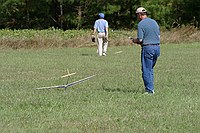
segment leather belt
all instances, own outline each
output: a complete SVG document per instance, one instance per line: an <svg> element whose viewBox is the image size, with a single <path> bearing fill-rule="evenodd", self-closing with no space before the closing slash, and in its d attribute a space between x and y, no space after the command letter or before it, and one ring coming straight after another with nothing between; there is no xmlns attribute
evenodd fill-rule
<svg viewBox="0 0 200 133"><path fill-rule="evenodd" d="M159 43L157 44L142 44L142 46L154 46L161 45Z"/></svg>

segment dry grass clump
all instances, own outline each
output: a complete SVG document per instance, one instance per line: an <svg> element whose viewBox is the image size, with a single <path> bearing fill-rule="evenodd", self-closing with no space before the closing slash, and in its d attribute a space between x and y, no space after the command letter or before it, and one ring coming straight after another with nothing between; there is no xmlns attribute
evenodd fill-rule
<svg viewBox="0 0 200 133"><path fill-rule="evenodd" d="M161 30L161 42L162 44L173 43L179 44L180 43L200 42L200 30L196 28L192 27L182 27L184 28L180 28L168 30ZM137 36L137 32L136 30L134 31L119 31L111 33L110 32L111 38L110 45L113 46L117 46L130 44L130 39L129 41L128 36L136 38Z"/></svg>
<svg viewBox="0 0 200 133"><path fill-rule="evenodd" d="M80 36L72 38L66 39L62 38L58 36L55 36L51 38L44 38L40 37L36 38L17 39L16 38L14 39L6 38L0 39L0 47L3 48L8 48L19 49L23 48L25 49L29 49L34 48L32 49L45 48L59 47L57 48L66 47L82 47L91 46L95 45L96 47L96 43L92 43L89 36Z"/></svg>
<svg viewBox="0 0 200 133"><path fill-rule="evenodd" d="M174 29L167 31L162 31L161 34L161 42L164 43L176 43L191 42L199 42L200 40L200 30L196 29L198 28L190 27L183 27L185 28L180 28Z"/></svg>
<svg viewBox="0 0 200 133"><path fill-rule="evenodd" d="M84 46L82 45L87 45L88 41L85 41L89 39L85 39L88 34L89 31L85 30L71 30L63 31L58 29L38 30L11 30L3 29L5 30L0 30L0 35L1 33L0 40L0 47L3 48L9 48L18 49L23 48L27 49L34 48L41 48L60 47L78 47L79 45Z"/></svg>

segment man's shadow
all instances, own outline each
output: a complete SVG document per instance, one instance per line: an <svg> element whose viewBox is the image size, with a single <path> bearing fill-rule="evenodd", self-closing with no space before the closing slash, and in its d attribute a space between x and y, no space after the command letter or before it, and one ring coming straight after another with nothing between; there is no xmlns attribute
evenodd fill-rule
<svg viewBox="0 0 200 133"><path fill-rule="evenodd" d="M142 92L138 89L131 89L128 87L124 87L126 88L122 87L114 87L116 88L107 87L103 85L102 86L103 90L109 92L116 92L129 93L140 93Z"/></svg>

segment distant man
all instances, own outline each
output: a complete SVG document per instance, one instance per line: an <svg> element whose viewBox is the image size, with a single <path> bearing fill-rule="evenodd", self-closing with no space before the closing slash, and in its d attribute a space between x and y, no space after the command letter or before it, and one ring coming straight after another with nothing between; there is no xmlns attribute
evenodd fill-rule
<svg viewBox="0 0 200 133"><path fill-rule="evenodd" d="M95 21L93 33L94 36L97 31L97 40L98 52L99 56L106 56L107 49L108 45L108 24L107 20L104 19L105 15L103 13L99 13L99 19Z"/></svg>
<svg viewBox="0 0 200 133"><path fill-rule="evenodd" d="M141 50L141 56L142 72L142 76L145 88L145 94L154 94L154 67L160 54L160 31L159 26L156 21L152 19L147 17L147 11L145 8L141 7L136 10L137 17L141 21L138 23L137 39L132 39L132 42L139 44L141 44L142 49Z"/></svg>

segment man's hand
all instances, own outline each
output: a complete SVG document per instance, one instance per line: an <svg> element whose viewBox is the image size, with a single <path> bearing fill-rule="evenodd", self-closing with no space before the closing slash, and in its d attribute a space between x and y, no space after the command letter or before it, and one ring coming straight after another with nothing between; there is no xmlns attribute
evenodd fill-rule
<svg viewBox="0 0 200 133"><path fill-rule="evenodd" d="M142 43L143 42L138 39L136 39L130 38L133 43L142 44Z"/></svg>
<svg viewBox="0 0 200 133"><path fill-rule="evenodd" d="M105 36L105 42L108 42L108 36Z"/></svg>

